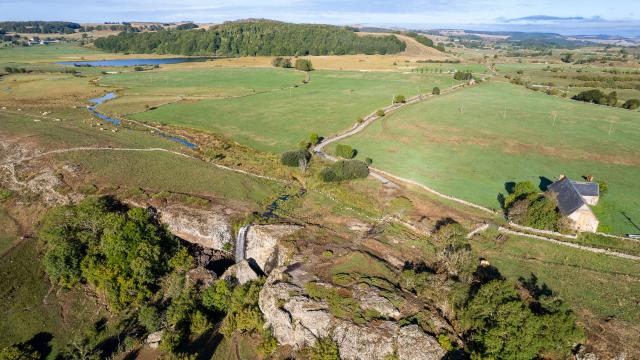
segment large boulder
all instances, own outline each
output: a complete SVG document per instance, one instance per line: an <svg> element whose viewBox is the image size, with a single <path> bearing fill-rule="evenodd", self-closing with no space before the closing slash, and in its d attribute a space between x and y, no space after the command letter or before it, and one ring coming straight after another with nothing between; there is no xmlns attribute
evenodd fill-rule
<svg viewBox="0 0 640 360"><path fill-rule="evenodd" d="M160 330L149 334L145 341L145 342L149 347L153 349L157 349L159 347L159 343L161 342L163 334L164 334L164 330Z"/></svg>
<svg viewBox="0 0 640 360"><path fill-rule="evenodd" d="M227 281L227 282L236 283L241 285L253 280L260 278L256 272L248 262L247 260L244 260L231 266L225 271L221 278Z"/></svg>
<svg viewBox="0 0 640 360"><path fill-rule="evenodd" d="M252 225L248 230L245 241L244 258L249 260L254 264L258 266L264 273L269 274L275 267L284 265L285 255L278 245L279 240L293 233L302 227L294 225Z"/></svg>
<svg viewBox="0 0 640 360"><path fill-rule="evenodd" d="M228 251L233 247L233 239L232 228L228 216L228 211L222 208L211 210L192 208L180 205L172 205L158 210L160 214L160 221L168 226L169 231L178 237L206 248Z"/></svg>
<svg viewBox="0 0 640 360"><path fill-rule="evenodd" d="M361 308L364 310L370 309L375 311L388 318L399 319L401 315L397 308L393 304L390 300L382 296L377 288L365 284L361 284L354 289L353 295L360 303Z"/></svg>
<svg viewBox="0 0 640 360"><path fill-rule="evenodd" d="M397 340L398 356L400 360L439 360L446 354L435 338L425 333L416 325L410 325L401 328L398 335Z"/></svg>

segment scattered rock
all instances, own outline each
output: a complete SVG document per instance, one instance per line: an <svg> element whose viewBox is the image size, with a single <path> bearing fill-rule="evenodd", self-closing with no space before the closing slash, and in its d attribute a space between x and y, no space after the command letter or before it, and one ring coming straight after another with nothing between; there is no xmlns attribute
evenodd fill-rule
<svg viewBox="0 0 640 360"><path fill-rule="evenodd" d="M400 328L397 340L398 356L400 360L436 360L440 359L445 355L445 351L441 347L435 338L425 333L416 325L411 325Z"/></svg>
<svg viewBox="0 0 640 360"><path fill-rule="evenodd" d="M157 349L164 333L164 330L160 330L149 334L145 342L149 347L153 349Z"/></svg>

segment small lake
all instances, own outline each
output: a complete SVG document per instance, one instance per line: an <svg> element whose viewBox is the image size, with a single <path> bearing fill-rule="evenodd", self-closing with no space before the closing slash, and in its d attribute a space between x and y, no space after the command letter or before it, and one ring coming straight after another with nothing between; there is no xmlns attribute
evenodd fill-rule
<svg viewBox="0 0 640 360"><path fill-rule="evenodd" d="M96 108L99 105L116 98L117 94L113 92L110 92L99 98L90 99L89 101L94 105L86 107L88 110L97 117L116 126L120 126L122 122L118 119L112 118L97 111ZM177 137L167 133L157 132L159 136L179 143L191 149L197 148L197 145L186 140L182 138Z"/></svg>
<svg viewBox="0 0 640 360"><path fill-rule="evenodd" d="M211 57L180 57L178 58L157 58L153 59L149 58L145 59L141 58L135 59L118 59L108 60L86 61L68 61L56 62L56 64L71 66L105 67L115 67L138 66L152 65L175 64L189 62L203 62L212 59Z"/></svg>

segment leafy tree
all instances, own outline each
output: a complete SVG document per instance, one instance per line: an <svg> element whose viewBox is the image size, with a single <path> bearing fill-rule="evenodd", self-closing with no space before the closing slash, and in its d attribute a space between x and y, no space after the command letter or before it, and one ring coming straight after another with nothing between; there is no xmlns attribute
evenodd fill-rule
<svg viewBox="0 0 640 360"><path fill-rule="evenodd" d="M199 336L203 334L209 330L212 326L207 317L206 317L201 311L197 310L191 314L190 319L190 333Z"/></svg>
<svg viewBox="0 0 640 360"><path fill-rule="evenodd" d="M514 187L510 190L510 194L505 198L504 203L504 208L509 209L516 201L531 197L538 193L538 189L529 181L525 181L516 183Z"/></svg>
<svg viewBox="0 0 640 360"><path fill-rule="evenodd" d="M468 81L472 79L473 79L473 74L469 71L456 71L454 75L454 79L457 80L464 81Z"/></svg>
<svg viewBox="0 0 640 360"><path fill-rule="evenodd" d="M471 247L466 237L466 230L459 224L454 222L440 227L435 234L437 253L437 258L450 276L456 278L465 283L470 283L474 266L473 257L471 251Z"/></svg>
<svg viewBox="0 0 640 360"><path fill-rule="evenodd" d="M153 332L159 329L161 324L160 320L160 316L155 306L151 305L142 305L138 311L138 322L149 332Z"/></svg>
<svg viewBox="0 0 640 360"><path fill-rule="evenodd" d="M434 87L432 90L432 94L435 95L440 95L441 91L439 87Z"/></svg>
<svg viewBox="0 0 640 360"><path fill-rule="evenodd" d="M622 106L624 108L630 110L634 110L639 108L640 106L640 100L638 99L630 99L626 101L625 102Z"/></svg>
<svg viewBox="0 0 640 360"><path fill-rule="evenodd" d="M575 321L575 316L561 300L552 295L533 294L533 301L528 304L521 299L513 285L504 280L493 280L481 286L477 293L468 302L460 315L468 340L468 347L471 352L483 358L508 359L535 359L543 354L561 357L569 355L573 344L581 340L582 334Z"/></svg>
<svg viewBox="0 0 640 360"><path fill-rule="evenodd" d="M618 101L617 94L617 92L615 91L611 91L607 96L606 105L611 106L616 106Z"/></svg>
<svg viewBox="0 0 640 360"><path fill-rule="evenodd" d="M216 281L206 289L204 291L202 295L202 304L208 309L212 310L216 312L223 313L227 311L229 304L232 291L227 283L224 279L220 279Z"/></svg>
<svg viewBox="0 0 640 360"><path fill-rule="evenodd" d="M370 165L374 162L373 161L371 158L367 157L366 157L364 161L366 163L364 164Z"/></svg>
<svg viewBox="0 0 640 360"><path fill-rule="evenodd" d="M294 68L297 70L308 72L313 70L313 67L311 61L307 59L296 59Z"/></svg>
<svg viewBox="0 0 640 360"><path fill-rule="evenodd" d="M245 332L254 332L263 330L264 321L262 314L258 306L258 299L260 290L265 280L261 279L249 282L235 287L232 292L227 310L227 314L223 321L220 331L226 335L231 335L234 331Z"/></svg>
<svg viewBox="0 0 640 360"><path fill-rule="evenodd" d="M351 159L355 157L357 152L351 146L343 144L338 144L336 147L336 155L346 159Z"/></svg>
<svg viewBox="0 0 640 360"><path fill-rule="evenodd" d="M560 59L561 59L562 62L567 63L571 63L573 60L573 54L571 53L565 53L567 54L563 54Z"/></svg>
<svg viewBox="0 0 640 360"><path fill-rule="evenodd" d="M380 109L376 111L376 116L381 117L385 116L385 111L382 109Z"/></svg>

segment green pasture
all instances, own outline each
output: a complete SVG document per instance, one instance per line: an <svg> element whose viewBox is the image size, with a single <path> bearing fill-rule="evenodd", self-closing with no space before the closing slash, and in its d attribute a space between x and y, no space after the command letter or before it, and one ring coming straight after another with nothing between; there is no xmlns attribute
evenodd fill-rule
<svg viewBox="0 0 640 360"><path fill-rule="evenodd" d="M637 180L640 176L640 117L637 112L577 102L531 91L519 86L502 83L488 83L462 90L407 107L374 123L363 132L342 142L357 148L360 158L371 157L376 167L422 183L442 192L492 208L499 209L498 194L505 193L505 182L529 180L537 184L545 178L553 180L563 173L574 179L590 174L609 183L609 192L603 196L595 211L601 221L602 229L616 233L638 233L640 220L640 184Z"/></svg>
<svg viewBox="0 0 640 360"><path fill-rule="evenodd" d="M510 236L505 244L498 244L494 240L483 237L474 237L471 244L478 255L485 257L505 276L515 280L521 277L527 279L533 274L538 278L539 285L545 284L553 291L557 293L576 309L585 309L603 319L611 317L636 325L640 320L636 300L640 295L640 284L638 277L640 273L640 263L633 261L561 246L533 239Z"/></svg>
<svg viewBox="0 0 640 360"><path fill-rule="evenodd" d="M277 183L248 176L219 168L198 160L188 159L178 155L160 152L121 152L89 151L62 154L55 156L60 160L77 164L90 172L90 176L84 180L89 184L94 184L101 188L118 187L125 189L133 189L140 188L154 192L167 191L178 193L185 193L253 203L269 198L275 197L281 189Z"/></svg>
<svg viewBox="0 0 640 360"><path fill-rule="evenodd" d="M18 227L16 223L10 216L6 210L0 205L0 253L11 247L16 240L18 236Z"/></svg>
<svg viewBox="0 0 640 360"><path fill-rule="evenodd" d="M300 85L305 78L305 73L290 70L250 68L240 70L236 69L188 69L157 70L140 72L130 71L117 74L104 76L99 84L119 89L122 96L104 104L100 108L102 112L127 114L144 111L151 107L184 100L189 101L208 99L222 99L254 95L272 91L277 91Z"/></svg>
<svg viewBox="0 0 640 360"><path fill-rule="evenodd" d="M213 99L194 102L183 102L162 106L156 109L134 115L134 119L174 124L219 133L260 150L280 152L295 147L300 140L307 138L310 132L316 132L323 136L328 136L339 132L353 125L358 117L363 117L379 108L390 104L394 95L401 94L407 96L415 95L418 91L429 92L435 86L446 87L452 84L450 75L445 75L387 72L364 72L312 71L309 84L282 90L228 99ZM223 71L231 77L235 77L234 82L243 82L260 83L257 78L264 75L273 80L274 69L235 69L233 70L211 70L213 78L216 71ZM273 88L279 88L282 83L274 81ZM145 75L140 77L140 81L147 79Z"/></svg>
<svg viewBox="0 0 640 360"><path fill-rule="evenodd" d="M64 290L51 285L39 257L35 239L27 240L0 259L0 275L3 285L0 289L0 326L3 336L0 337L0 349L12 344L31 340L35 343L35 347L43 353L43 358L54 359L74 337L80 336L96 322L101 319L106 319L107 314L91 299L85 296L82 290Z"/></svg>

